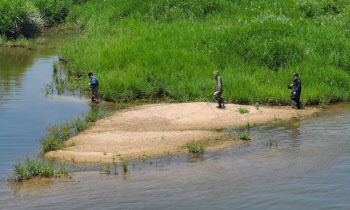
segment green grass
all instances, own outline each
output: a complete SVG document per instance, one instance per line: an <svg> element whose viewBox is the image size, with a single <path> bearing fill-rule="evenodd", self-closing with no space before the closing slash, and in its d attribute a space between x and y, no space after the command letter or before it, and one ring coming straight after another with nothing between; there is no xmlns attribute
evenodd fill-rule
<svg viewBox="0 0 350 210"><path fill-rule="evenodd" d="M124 173L128 172L128 168L129 160L126 158L121 158L122 162L123 171Z"/></svg>
<svg viewBox="0 0 350 210"><path fill-rule="evenodd" d="M189 150L190 153L203 153L205 150L203 144L199 142L194 141L192 142L191 142L186 145L188 150Z"/></svg>
<svg viewBox="0 0 350 210"><path fill-rule="evenodd" d="M251 139L249 135L250 134L242 133L239 135L240 140L250 140Z"/></svg>
<svg viewBox="0 0 350 210"><path fill-rule="evenodd" d="M41 160L37 158L33 159L29 158L25 158L23 162L20 162L14 166L14 172L8 179L8 181L13 182L22 182L22 181L31 179L35 177L52 177L67 176L69 172L66 168L66 164L64 162L60 163L57 169L55 168L53 160L46 160L48 161Z"/></svg>
<svg viewBox="0 0 350 210"><path fill-rule="evenodd" d="M57 24L63 23L68 13L70 8L74 5L79 5L86 0L16 0L0 0L0 35L4 34L7 40L15 39L19 38L24 40L24 37L29 38L33 37L39 34L44 27L48 27L53 26Z"/></svg>
<svg viewBox="0 0 350 210"><path fill-rule="evenodd" d="M242 107L238 108L238 112L241 114L249 113L249 110L245 108L240 108Z"/></svg>
<svg viewBox="0 0 350 210"><path fill-rule="evenodd" d="M101 119L109 115L110 112L102 110L92 110L82 117L79 117L71 121L67 121L59 125L51 125L47 127L48 133L45 137L41 139L41 147L44 152L57 150L62 149L67 146L75 146L77 143L73 142L69 145L64 144L66 143L64 142L78 133L83 131L89 127L89 123L94 122L99 119Z"/></svg>
<svg viewBox="0 0 350 210"><path fill-rule="evenodd" d="M68 23L76 23L84 30L84 34L73 43L60 51L60 56L69 61L67 73L80 77L84 85L87 81L86 74L91 71L100 79L100 92L106 99L117 101L126 99L166 97L175 101L211 101L215 81L212 75L213 70L220 69L225 89L223 96L226 101L243 104L275 104L282 105L293 104L289 97L291 91L284 87L286 83L292 83L292 72L300 73L303 86L301 101L304 104L316 104L350 100L350 38L349 34L350 24L350 10L346 0L310 0L306 1L296 0L277 1L273 0L241 1L219 0L127 0L105 1L88 0L84 5L71 7L67 17Z"/></svg>

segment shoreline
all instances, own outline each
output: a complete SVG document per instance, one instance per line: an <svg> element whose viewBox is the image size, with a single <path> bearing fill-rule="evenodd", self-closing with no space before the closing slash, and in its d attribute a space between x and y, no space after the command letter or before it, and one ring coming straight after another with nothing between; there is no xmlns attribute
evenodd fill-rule
<svg viewBox="0 0 350 210"><path fill-rule="evenodd" d="M155 157L178 154L183 154L187 152L186 144L195 141L199 141L203 143L207 151L215 151L238 145L244 144L248 141L237 140L239 138L229 133L218 132L213 130L221 129L231 127L242 126L248 122L251 124L258 123L265 123L277 118L284 121L294 118L298 118L311 115L318 112L319 108L309 107L303 110L294 110L287 106L261 107L257 108L253 106L245 105L227 104L225 109L216 109L216 103L198 102L190 103L166 103L142 105L119 111L108 117L97 121L94 125L70 139L65 143L68 145L74 142L76 146L68 147L62 150L46 152L44 156L79 162L96 163L107 162L121 162L120 158L137 159L144 157ZM246 108L250 113L240 114L238 108Z"/></svg>

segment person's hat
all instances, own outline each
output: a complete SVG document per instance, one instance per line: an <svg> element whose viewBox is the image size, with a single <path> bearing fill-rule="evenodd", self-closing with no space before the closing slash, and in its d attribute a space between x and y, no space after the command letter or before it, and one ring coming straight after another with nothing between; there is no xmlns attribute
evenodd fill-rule
<svg viewBox="0 0 350 210"><path fill-rule="evenodd" d="M213 73L217 75L219 75L219 71L217 70L216 69Z"/></svg>
<svg viewBox="0 0 350 210"><path fill-rule="evenodd" d="M299 76L299 74L297 73L293 73L293 76Z"/></svg>

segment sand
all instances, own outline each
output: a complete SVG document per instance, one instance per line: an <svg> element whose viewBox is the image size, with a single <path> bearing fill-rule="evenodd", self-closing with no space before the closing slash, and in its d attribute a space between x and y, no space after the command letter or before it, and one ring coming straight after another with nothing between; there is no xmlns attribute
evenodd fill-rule
<svg viewBox="0 0 350 210"><path fill-rule="evenodd" d="M114 155L119 162L119 157L135 158L139 158L143 156L151 157L172 154L179 154L187 152L186 144L192 141L202 141L205 145L207 151L217 150L244 143L230 134L215 131L212 129L218 129L243 125L247 122L254 123L261 123L270 122L276 117L282 120L288 120L294 117L299 117L309 115L318 112L318 108L307 108L303 110L294 110L290 107L261 107L258 109L253 106L231 104L227 104L225 109L217 109L215 103L198 102L194 103L173 103L155 104L139 106L115 113L109 117L98 121L88 129L67 141L67 145L74 141L77 146L68 147L63 150L48 152L44 156L70 160L74 157L74 161L81 162L111 162ZM241 114L237 111L240 107L248 109L250 113Z"/></svg>

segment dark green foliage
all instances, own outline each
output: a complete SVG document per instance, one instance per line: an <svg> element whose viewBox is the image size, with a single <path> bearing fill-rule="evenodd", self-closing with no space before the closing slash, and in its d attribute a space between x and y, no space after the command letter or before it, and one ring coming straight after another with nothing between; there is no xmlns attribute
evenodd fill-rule
<svg viewBox="0 0 350 210"><path fill-rule="evenodd" d="M25 158L23 162L20 162L14 166L14 173L8 179L9 181L14 182L20 182L36 177L50 177L64 175L68 175L68 171L66 168L66 164L63 162L59 164L58 169L55 169L54 162L51 160L46 161L42 160L40 160L37 158L33 159L29 158Z"/></svg>
<svg viewBox="0 0 350 210"><path fill-rule="evenodd" d="M290 92L284 85L292 82L292 72L299 72L303 83L303 91L301 99L303 104L313 104L350 100L350 35L348 31L350 27L350 10L346 1L338 0L281 1L269 0L246 1L212 0L140 0L130 1L126 0L104 1L91 0L80 6L73 6L66 20L76 23L85 29L85 34L72 44L61 51L61 56L68 60L68 74L81 76L91 71L98 76L100 83L100 92L105 98L116 101L127 99L155 97L166 97L170 100L179 101L211 101L213 88L215 82L212 75L213 70L220 69L225 89L223 96L228 102L251 104L258 102L262 104L292 104L289 96ZM319 11L311 19L306 16L309 7Z"/></svg>

